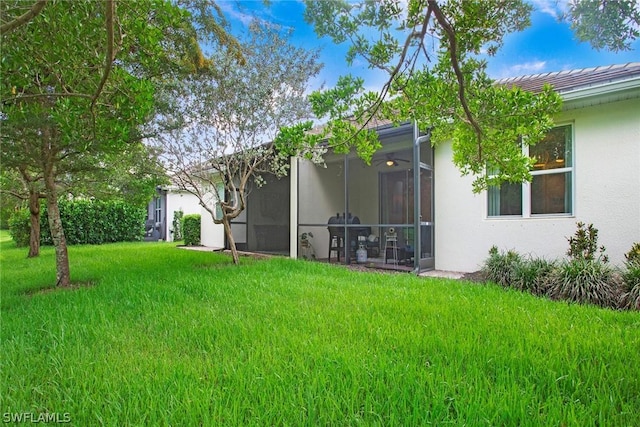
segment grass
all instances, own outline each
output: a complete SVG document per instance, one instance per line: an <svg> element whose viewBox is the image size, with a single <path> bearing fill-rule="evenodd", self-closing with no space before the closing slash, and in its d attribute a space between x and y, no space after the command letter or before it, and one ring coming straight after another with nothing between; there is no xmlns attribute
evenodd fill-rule
<svg viewBox="0 0 640 427"><path fill-rule="evenodd" d="M45 247L39 259L25 259L26 251L4 241L1 245L1 362L0 413L67 413L73 425L243 425L486 425L525 426L529 425L622 426L640 425L640 314L548 301L512 290L451 280L418 278L407 275L356 272L323 264L277 258L268 260L242 259L242 264L234 268L226 255L175 249L175 244L149 243L70 247L72 280L93 286L39 293L55 280L53 250Z"/></svg>

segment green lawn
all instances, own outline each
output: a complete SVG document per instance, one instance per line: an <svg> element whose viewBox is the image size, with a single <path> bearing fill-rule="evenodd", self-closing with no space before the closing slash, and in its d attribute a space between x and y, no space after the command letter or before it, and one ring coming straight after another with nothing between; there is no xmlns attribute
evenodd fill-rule
<svg viewBox="0 0 640 427"><path fill-rule="evenodd" d="M224 255L175 249L175 245L156 243L70 247L72 280L90 285L75 289L39 292L55 280L53 250L45 247L39 259L25 259L26 251L4 241L1 245L1 365L0 412L4 420L11 414L56 414L70 418L72 425L234 426L259 425L384 425L627 426L640 425L640 313L614 311L544 300L498 287L394 274L360 273L317 263L280 259L262 260L243 259L242 266L234 267Z"/></svg>

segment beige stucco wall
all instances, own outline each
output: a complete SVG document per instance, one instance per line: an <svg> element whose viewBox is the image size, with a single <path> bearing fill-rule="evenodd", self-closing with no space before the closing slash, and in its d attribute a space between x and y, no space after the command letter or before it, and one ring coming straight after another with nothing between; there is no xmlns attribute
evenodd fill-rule
<svg viewBox="0 0 640 427"><path fill-rule="evenodd" d="M613 263L620 264L633 243L640 241L640 99L636 99L567 111L557 118L556 123L571 122L574 126L574 154L575 166L574 215L570 217L548 217L487 219L487 193L474 195L471 190L472 177L461 177L451 162L452 154L450 143L439 145L435 151L435 269L458 271L477 271L487 256L489 248L494 245L503 250L514 249L521 253L550 258L562 258L568 248L567 238L575 233L577 221L592 223L599 231L599 243L606 247L606 251Z"/></svg>

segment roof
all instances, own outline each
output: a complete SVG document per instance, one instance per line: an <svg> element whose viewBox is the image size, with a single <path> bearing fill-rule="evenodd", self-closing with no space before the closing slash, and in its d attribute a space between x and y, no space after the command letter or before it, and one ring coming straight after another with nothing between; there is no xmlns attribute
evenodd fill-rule
<svg viewBox="0 0 640 427"><path fill-rule="evenodd" d="M540 92L544 84L550 84L557 93L567 92L582 89L638 78L640 77L640 62L634 62L625 64L604 66L564 71L521 76L497 80L496 83L500 85L511 86L515 86L527 91L536 92Z"/></svg>
<svg viewBox="0 0 640 427"><path fill-rule="evenodd" d="M551 85L555 91L563 97L563 110L579 108L591 105L640 97L640 61L623 64L602 66L556 72L544 73L507 78L496 80L495 84L510 87L518 87L523 90L539 93L545 84ZM374 129L379 132L387 130L393 132L396 127L390 119L372 118L362 129ZM311 132L318 133L324 125L320 125ZM593 96L600 96L600 100L594 101ZM404 121L403 126L411 123Z"/></svg>

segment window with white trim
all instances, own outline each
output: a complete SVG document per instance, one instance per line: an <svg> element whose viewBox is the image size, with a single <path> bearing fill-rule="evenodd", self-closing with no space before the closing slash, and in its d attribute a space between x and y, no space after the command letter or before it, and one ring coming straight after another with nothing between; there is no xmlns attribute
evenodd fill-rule
<svg viewBox="0 0 640 427"><path fill-rule="evenodd" d="M531 171L532 181L522 184L505 183L500 186L490 187L488 191L488 217L514 216L527 217L543 215L573 215L573 127L571 123L553 128L543 140L532 146L528 146L528 155L534 159L535 163Z"/></svg>
<svg viewBox="0 0 640 427"><path fill-rule="evenodd" d="M162 222L162 198L158 196L155 200L155 206L154 219L156 223L158 223Z"/></svg>

